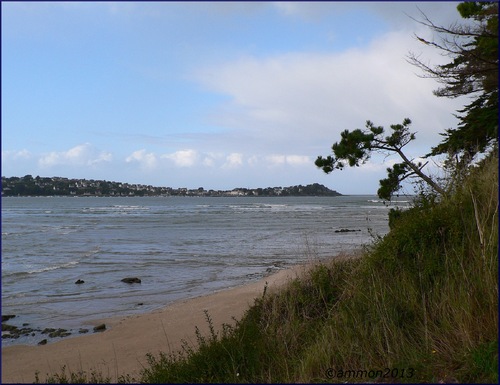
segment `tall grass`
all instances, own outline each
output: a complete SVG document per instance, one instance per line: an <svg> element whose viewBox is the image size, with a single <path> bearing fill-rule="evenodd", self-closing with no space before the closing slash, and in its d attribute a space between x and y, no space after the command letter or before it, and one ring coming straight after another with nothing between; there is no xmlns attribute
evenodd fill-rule
<svg viewBox="0 0 500 385"><path fill-rule="evenodd" d="M141 381L146 383L199 382L241 383L248 382L449 382L498 383L498 184L497 157L490 157L474 169L451 197L439 203L422 200L413 208L392 217L390 234L377 241L359 258L341 258L317 265L279 290L264 293L234 326L226 325L216 328L207 312L209 335L204 337L197 328L197 345L185 344L180 351L148 356L148 367L143 370Z"/></svg>
<svg viewBox="0 0 500 385"><path fill-rule="evenodd" d="M497 381L498 299L498 179L496 159L488 159L480 169L474 170L453 198L430 207L424 204L401 215L388 235L374 246L362 261L357 275L352 278L348 301L344 302L326 323L320 337L304 358L301 366L299 379L305 381L322 374L317 370L328 365L347 368L415 368L415 375L409 381L456 381L467 382Z"/></svg>

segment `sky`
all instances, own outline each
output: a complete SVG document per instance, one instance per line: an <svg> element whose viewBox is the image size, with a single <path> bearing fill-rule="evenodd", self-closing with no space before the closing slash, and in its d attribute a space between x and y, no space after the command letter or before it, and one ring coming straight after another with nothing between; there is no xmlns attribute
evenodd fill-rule
<svg viewBox="0 0 500 385"><path fill-rule="evenodd" d="M34 176L96 179L161 186L214 189L253 188L319 183L345 194L376 194L378 182L398 157L373 156L367 164L326 175L313 164L318 155L331 155L331 145L340 139L340 131L363 128L367 119L385 127L410 117L417 139L405 148L409 157L420 158L441 140L439 133L458 124L455 114L468 100L439 98L431 93L440 85L433 79L423 78L419 69L406 62L411 51L430 64L449 63L451 59L417 41L415 35L430 39L438 37L411 18L421 19L421 11L437 24L447 26L461 19L453 2L81 2L1 2L2 102L1 106L2 176Z"/></svg>

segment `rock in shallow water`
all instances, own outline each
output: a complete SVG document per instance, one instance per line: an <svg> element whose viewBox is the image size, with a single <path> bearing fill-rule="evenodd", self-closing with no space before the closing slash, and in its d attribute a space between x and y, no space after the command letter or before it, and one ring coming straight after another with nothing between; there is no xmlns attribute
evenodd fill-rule
<svg viewBox="0 0 500 385"><path fill-rule="evenodd" d="M135 277L131 277L129 278L125 278L120 281L131 284L134 283L141 283L141 280L139 278Z"/></svg>
<svg viewBox="0 0 500 385"><path fill-rule="evenodd" d="M101 332L106 330L106 325L104 324L100 324L102 325L99 325L93 328L94 332Z"/></svg>
<svg viewBox="0 0 500 385"><path fill-rule="evenodd" d="M58 329L54 331L49 333L49 337L51 338L60 337L66 337L72 334L65 329Z"/></svg>
<svg viewBox="0 0 500 385"><path fill-rule="evenodd" d="M11 325L6 324L2 324L2 329L1 327L2 332L4 331L13 332L18 330L18 327Z"/></svg>
<svg viewBox="0 0 500 385"><path fill-rule="evenodd" d="M31 334L33 335L34 332L40 331L41 330L24 327L20 328L16 326L6 324L2 324L2 339L16 339L22 336L27 336Z"/></svg>
<svg viewBox="0 0 500 385"><path fill-rule="evenodd" d="M362 230L358 229L347 229L343 228L339 230L335 230L335 233L339 233L354 232L359 232Z"/></svg>

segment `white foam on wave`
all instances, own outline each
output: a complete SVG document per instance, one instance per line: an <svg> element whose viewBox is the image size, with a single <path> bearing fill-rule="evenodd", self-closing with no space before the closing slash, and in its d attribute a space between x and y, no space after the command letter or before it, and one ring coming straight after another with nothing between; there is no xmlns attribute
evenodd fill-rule
<svg viewBox="0 0 500 385"><path fill-rule="evenodd" d="M409 200L397 200L393 199L392 201L387 201L374 199L370 199L366 201L372 203L383 203L394 204L407 203L411 203L411 201Z"/></svg>
<svg viewBox="0 0 500 385"><path fill-rule="evenodd" d="M270 208L272 210L285 210L289 208L289 205L285 204L266 204L265 206L266 208Z"/></svg>
<svg viewBox="0 0 500 385"><path fill-rule="evenodd" d="M261 203L263 204L241 205L229 205L228 207L236 211L269 211L267 210L276 211L293 210L294 208L295 207L287 204L275 204Z"/></svg>
<svg viewBox="0 0 500 385"><path fill-rule="evenodd" d="M77 232L79 230L79 226L59 226L61 227L56 227L56 230L58 234L63 235L67 235L71 233Z"/></svg>
<svg viewBox="0 0 500 385"><path fill-rule="evenodd" d="M114 206L90 207L86 207L82 209L82 213L99 214L127 214L133 212L139 212L148 211L151 209L145 206L131 205L112 205Z"/></svg>
<svg viewBox="0 0 500 385"><path fill-rule="evenodd" d="M151 209L148 207L136 205L115 205L111 206L120 210L144 210L146 211Z"/></svg>
<svg viewBox="0 0 500 385"><path fill-rule="evenodd" d="M28 274L36 274L59 269L67 268L78 265L80 261L70 261L70 262L59 265L46 267L38 269L32 270L25 272Z"/></svg>
<svg viewBox="0 0 500 385"><path fill-rule="evenodd" d="M96 255L101 252L101 248L98 246L93 249L87 252L83 255L84 258L88 258L93 256Z"/></svg>

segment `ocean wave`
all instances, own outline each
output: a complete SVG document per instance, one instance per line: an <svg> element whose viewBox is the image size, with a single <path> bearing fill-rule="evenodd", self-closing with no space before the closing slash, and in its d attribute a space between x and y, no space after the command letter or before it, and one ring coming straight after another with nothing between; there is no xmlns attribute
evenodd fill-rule
<svg viewBox="0 0 500 385"><path fill-rule="evenodd" d="M59 265L42 268L33 270L26 272L29 274L34 274L41 273L54 270L67 268L78 265L79 263L79 261L70 261L70 262Z"/></svg>
<svg viewBox="0 0 500 385"><path fill-rule="evenodd" d="M233 210L237 212L252 211L260 212L275 211L287 211L294 210L294 206L286 204L275 204L261 203L263 204L241 205L229 205L228 207Z"/></svg>
<svg viewBox="0 0 500 385"><path fill-rule="evenodd" d="M101 250L102 249L98 246L88 252L84 254L84 257L88 257L98 254Z"/></svg>
<svg viewBox="0 0 500 385"><path fill-rule="evenodd" d="M82 209L82 213L89 214L127 214L139 212L150 211L150 208L145 206L131 205L112 205L114 206L92 207L86 207Z"/></svg>
<svg viewBox="0 0 500 385"><path fill-rule="evenodd" d="M150 208L145 206L135 205L113 205L112 208L122 210L150 210Z"/></svg>
<svg viewBox="0 0 500 385"><path fill-rule="evenodd" d="M372 203L385 203L395 205L402 203L410 203L413 201L407 200L393 200L389 202L389 201L373 199L370 199L366 201Z"/></svg>
<svg viewBox="0 0 500 385"><path fill-rule="evenodd" d="M66 235L79 231L81 228L81 226L75 225L71 225L67 226L55 226L54 228L57 233L61 235Z"/></svg>
<svg viewBox="0 0 500 385"><path fill-rule="evenodd" d="M14 272L9 273L4 271L2 275L2 278L10 277L15 276L24 276L43 273L45 272L52 271L60 269L70 268L79 264L81 262L77 261L70 261L70 262L58 265L45 267L41 268L24 271L20 271Z"/></svg>

